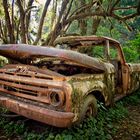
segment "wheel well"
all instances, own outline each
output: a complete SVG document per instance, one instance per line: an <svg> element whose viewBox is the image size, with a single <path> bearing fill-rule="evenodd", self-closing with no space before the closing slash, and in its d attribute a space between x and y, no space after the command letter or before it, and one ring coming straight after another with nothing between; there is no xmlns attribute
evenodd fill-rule
<svg viewBox="0 0 140 140"><path fill-rule="evenodd" d="M91 94L95 96L95 97L98 101L103 103L104 105L105 103L105 99L101 92L99 91L94 91L88 94L92 95Z"/></svg>

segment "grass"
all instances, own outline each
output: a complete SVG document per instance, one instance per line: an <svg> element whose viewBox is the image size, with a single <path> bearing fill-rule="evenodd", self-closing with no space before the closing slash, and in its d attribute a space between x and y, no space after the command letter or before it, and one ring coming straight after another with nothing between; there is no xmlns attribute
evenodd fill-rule
<svg viewBox="0 0 140 140"><path fill-rule="evenodd" d="M122 100L116 103L114 107L109 108L105 108L101 105L99 105L99 112L97 118L91 118L84 122L79 126L66 129L62 129L49 126L46 126L45 131L42 132L42 133L34 131L29 129L24 122L20 120L14 121L0 117L0 129L3 129L7 137L19 136L21 139L26 140L80 140L107 140L112 139L115 134L117 130L116 123L128 116L128 111L126 106L131 105L138 105L140 102L140 92L138 92L138 93L125 98ZM1 112L6 111L3 109L1 109Z"/></svg>

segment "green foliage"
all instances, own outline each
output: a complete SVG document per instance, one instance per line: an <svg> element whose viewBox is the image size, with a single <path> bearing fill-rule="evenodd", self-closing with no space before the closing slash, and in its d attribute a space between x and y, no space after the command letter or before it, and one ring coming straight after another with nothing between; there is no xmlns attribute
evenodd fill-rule
<svg viewBox="0 0 140 140"><path fill-rule="evenodd" d="M126 44L124 48L123 48L126 59L128 62L140 62L140 34L138 34L135 39L130 41L127 43Z"/></svg>
<svg viewBox="0 0 140 140"><path fill-rule="evenodd" d="M2 5L2 0L0 0L0 17L4 17L4 11Z"/></svg>
<svg viewBox="0 0 140 140"><path fill-rule="evenodd" d="M125 56L127 62L137 62L138 61L139 53L138 55L137 50L132 47L124 47L123 49Z"/></svg>
<svg viewBox="0 0 140 140"><path fill-rule="evenodd" d="M105 22L105 23L100 25L98 29L97 34L99 36L104 36L111 37L117 40L120 40L121 35L119 31L115 28L114 27L111 31L110 29L110 25L111 26L109 22Z"/></svg>
<svg viewBox="0 0 140 140"><path fill-rule="evenodd" d="M4 130L7 137L18 135L21 139L32 140L79 140L88 140L90 139L95 140L99 139L100 140L107 140L112 139L115 134L117 130L116 124L122 119L123 119L128 116L128 111L126 107L127 106L131 104L132 105L138 105L140 102L140 92L137 92L136 94L126 97L121 101L116 103L114 107L110 108L106 108L101 104L97 105L99 106L99 112L97 118L90 118L78 126L73 126L72 128L64 129L57 128L50 126L46 126L46 130L44 132L40 133L41 132L36 132L33 130L29 129L23 121L12 121L8 119L6 119L0 116L0 129ZM2 109L1 108L1 112L5 112L8 110Z"/></svg>
<svg viewBox="0 0 140 140"><path fill-rule="evenodd" d="M4 129L6 135L9 136L18 135L22 138L20 139L33 140L81 140L88 140L90 139L95 140L99 139L100 140L107 140L112 139L115 134L117 130L116 124L122 119L128 116L128 111L126 107L124 107L129 105L127 104L138 105L140 102L140 92L137 92L136 94L129 96L125 98L121 101L116 103L114 107L110 108L106 108L101 104L99 104L99 112L97 118L90 118L78 126L73 126L72 128L64 129L57 128L49 126L46 126L46 130L44 132L40 133L41 132L36 132L30 129L21 121L11 121L0 117L0 129Z"/></svg>
<svg viewBox="0 0 140 140"><path fill-rule="evenodd" d="M0 67L1 67L7 63L8 63L8 61L5 57L1 56L0 57Z"/></svg>
<svg viewBox="0 0 140 140"><path fill-rule="evenodd" d="M136 105L135 106L139 104L140 102L140 92L138 91L139 92L135 92L137 93L132 96L127 97L123 99L123 104L126 106L130 104L132 105Z"/></svg>
<svg viewBox="0 0 140 140"><path fill-rule="evenodd" d="M6 124L3 126L3 130L4 129L7 136L10 136L14 134L22 134L25 130L24 123L19 123L17 120L17 123L16 123L12 121L8 123L4 123Z"/></svg>
<svg viewBox="0 0 140 140"><path fill-rule="evenodd" d="M76 34L74 33L79 34L80 32L78 26L78 22L77 21L73 21L69 28L68 29L67 34Z"/></svg>
<svg viewBox="0 0 140 140"><path fill-rule="evenodd" d="M134 40L130 41L131 45L132 45L137 48L140 48L140 34L138 34Z"/></svg>

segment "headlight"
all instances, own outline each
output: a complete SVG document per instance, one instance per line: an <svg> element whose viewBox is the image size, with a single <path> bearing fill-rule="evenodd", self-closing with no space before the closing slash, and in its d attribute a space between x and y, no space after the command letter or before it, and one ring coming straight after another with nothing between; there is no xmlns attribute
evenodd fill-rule
<svg viewBox="0 0 140 140"><path fill-rule="evenodd" d="M63 92L60 92L52 91L49 96L50 102L50 104L56 107L59 106L63 105L64 100L64 96Z"/></svg>

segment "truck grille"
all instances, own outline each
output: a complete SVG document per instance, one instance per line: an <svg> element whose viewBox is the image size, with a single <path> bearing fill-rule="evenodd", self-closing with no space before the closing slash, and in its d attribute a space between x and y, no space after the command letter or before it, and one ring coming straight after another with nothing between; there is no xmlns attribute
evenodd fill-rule
<svg viewBox="0 0 140 140"><path fill-rule="evenodd" d="M55 87L51 85L53 78L50 77L44 74L39 73L32 71L17 71L14 69L0 69L0 91L8 94L20 97L27 99L36 101L44 103L50 104L50 94L53 92L58 92L56 93L63 92L59 89L61 88L56 86Z"/></svg>

